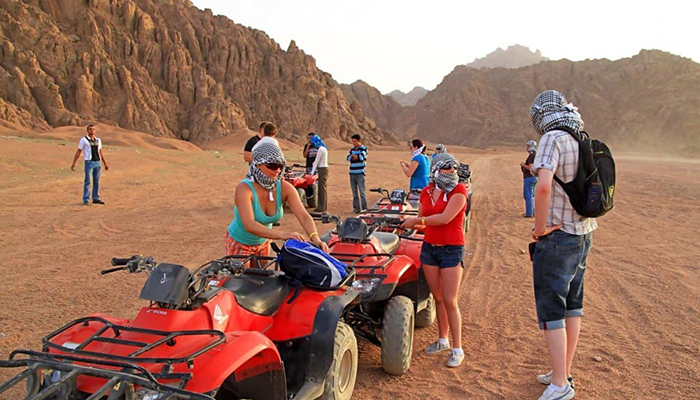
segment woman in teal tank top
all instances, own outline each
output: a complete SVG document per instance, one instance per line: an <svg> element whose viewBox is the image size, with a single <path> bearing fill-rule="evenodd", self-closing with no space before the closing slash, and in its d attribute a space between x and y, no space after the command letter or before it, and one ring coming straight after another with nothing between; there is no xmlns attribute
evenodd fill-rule
<svg viewBox="0 0 700 400"><path fill-rule="evenodd" d="M269 255L269 241L292 239L311 242L328 253L328 246L320 239L313 220L302 203L295 188L289 183L281 179L286 160L279 146L272 142L264 142L255 147L252 152L253 160L250 165L246 178L236 186L235 197L234 217L227 229L226 242L226 255L256 255L265 256ZM272 229L274 223L279 222L284 214L283 203L287 204L308 236L298 232Z"/></svg>

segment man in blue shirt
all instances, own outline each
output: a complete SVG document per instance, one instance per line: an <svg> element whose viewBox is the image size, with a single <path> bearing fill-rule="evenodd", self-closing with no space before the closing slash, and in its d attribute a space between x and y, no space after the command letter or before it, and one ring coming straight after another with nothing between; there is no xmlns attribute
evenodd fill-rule
<svg viewBox="0 0 700 400"><path fill-rule="evenodd" d="M353 213L359 213L363 210L367 209L367 204L365 190L365 184L367 149L361 142L361 136L358 134L353 134L351 138L354 147L350 149L347 159L350 163L350 167L349 172L351 188L353 199Z"/></svg>

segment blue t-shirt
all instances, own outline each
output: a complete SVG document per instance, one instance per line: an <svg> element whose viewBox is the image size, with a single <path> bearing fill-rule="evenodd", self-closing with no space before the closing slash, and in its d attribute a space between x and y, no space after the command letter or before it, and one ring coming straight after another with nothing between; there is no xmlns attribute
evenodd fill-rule
<svg viewBox="0 0 700 400"><path fill-rule="evenodd" d="M427 186L429 183L430 161L429 157L423 154L420 154L413 157L411 161L415 161L419 164L416 169L412 175L410 179L410 189L422 189Z"/></svg>

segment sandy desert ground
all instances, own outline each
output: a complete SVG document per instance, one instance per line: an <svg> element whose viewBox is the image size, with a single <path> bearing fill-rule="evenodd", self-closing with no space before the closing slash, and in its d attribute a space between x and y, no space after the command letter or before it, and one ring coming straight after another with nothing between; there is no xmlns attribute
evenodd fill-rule
<svg viewBox="0 0 700 400"><path fill-rule="evenodd" d="M130 318L144 302L137 297L145 276L121 274L99 276L112 257L139 253L193 267L223 254L223 238L232 214L234 185L242 178L245 167L237 143L222 143L220 149L203 151L185 145L100 127L110 171L103 171L101 195L107 206L81 205L82 166L71 172L69 168L81 131L55 132L42 138L8 136L12 130L0 130L0 358L19 347L38 348L42 335L73 319L95 311ZM700 399L700 245L700 161L616 153L618 168L616 206L612 213L600 220L586 276L586 316L575 366L578 399ZM533 377L549 368L544 343L536 324L530 265L525 253L532 221L523 219L522 181L518 166L525 153L504 149L477 151L462 149L455 154L474 169L474 213L466 247L466 268L459 301L463 314L466 361L459 369L446 369L444 356L427 356L420 351L436 337L436 327L416 331L413 363L408 373L397 378L383 373L379 365L379 349L360 342L360 369L353 399L536 399L544 388ZM399 149L371 149L368 186L403 187L408 183L399 170L398 159L408 159L408 152ZM343 215L352 208L344 150L332 150L330 158L330 211ZM281 229L299 229L294 218L286 214ZM300 161L299 150L289 149L288 158ZM0 378L8 378L8 371L0 371Z"/></svg>

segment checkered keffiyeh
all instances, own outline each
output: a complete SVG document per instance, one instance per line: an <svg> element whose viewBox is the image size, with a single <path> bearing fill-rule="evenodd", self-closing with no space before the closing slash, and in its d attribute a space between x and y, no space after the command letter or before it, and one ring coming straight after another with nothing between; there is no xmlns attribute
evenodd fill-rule
<svg viewBox="0 0 700 400"><path fill-rule="evenodd" d="M246 177L258 183L268 191L272 191L275 189L277 181L282 178L282 174L278 175L277 179L271 178L261 171L258 166L262 164L275 163L286 164L286 159L282 151L278 145L273 142L260 142L252 149L252 155L253 159L251 163Z"/></svg>
<svg viewBox="0 0 700 400"><path fill-rule="evenodd" d="M437 187L445 191L446 194L452 191L457 185L459 181L459 177L456 171L459 165L458 161L454 157L447 153L436 154L431 166L431 171L430 180L435 183ZM448 173L440 172L441 169L447 167L448 165L456 169L453 173Z"/></svg>
<svg viewBox="0 0 700 400"><path fill-rule="evenodd" d="M579 113L577 108L567 101L563 94L555 90L548 90L539 94L534 100L531 107L530 112L534 129L541 135L552 130L563 127L567 127L573 130L577 133L583 129L584 123Z"/></svg>

